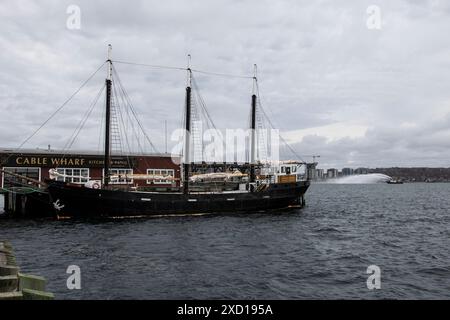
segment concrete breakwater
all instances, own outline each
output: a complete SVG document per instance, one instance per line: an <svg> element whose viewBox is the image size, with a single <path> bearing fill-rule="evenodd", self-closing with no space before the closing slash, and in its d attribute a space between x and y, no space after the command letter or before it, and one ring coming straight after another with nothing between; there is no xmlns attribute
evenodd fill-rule
<svg viewBox="0 0 450 320"><path fill-rule="evenodd" d="M7 241L0 241L0 300L49 300L54 299L54 294L45 291L46 283L46 279L42 277L21 273L19 267L17 266L15 256L11 244Z"/></svg>

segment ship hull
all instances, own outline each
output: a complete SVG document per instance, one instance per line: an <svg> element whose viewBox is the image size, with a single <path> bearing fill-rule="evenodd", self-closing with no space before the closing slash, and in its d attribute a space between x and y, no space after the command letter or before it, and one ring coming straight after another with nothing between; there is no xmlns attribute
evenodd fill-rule
<svg viewBox="0 0 450 320"><path fill-rule="evenodd" d="M270 185L267 190L259 192L206 193L192 193L188 194L178 193L165 193L135 192L115 190L93 189L69 185L61 183L53 183L48 186L51 201L54 205L57 215L73 217L117 217L175 215L230 212L234 213L245 212L246 213L285 208L293 206L303 206L304 202L303 196L309 187L309 180L300 182L277 184Z"/></svg>

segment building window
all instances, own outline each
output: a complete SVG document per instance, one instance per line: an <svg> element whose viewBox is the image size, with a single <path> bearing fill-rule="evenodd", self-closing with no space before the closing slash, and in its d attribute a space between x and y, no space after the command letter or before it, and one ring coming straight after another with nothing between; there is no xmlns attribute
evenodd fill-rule
<svg viewBox="0 0 450 320"><path fill-rule="evenodd" d="M281 166L281 173L285 173L285 166Z"/></svg>
<svg viewBox="0 0 450 320"><path fill-rule="evenodd" d="M123 176L124 175L132 175L133 173L133 169L110 169L110 176L119 175ZM133 179L131 178L115 178L111 177L110 183L113 184L133 184Z"/></svg>
<svg viewBox="0 0 450 320"><path fill-rule="evenodd" d="M30 178L39 181L41 180L41 172L40 168L15 167L4 167L3 170L9 172ZM30 185L30 182L25 179L22 179L18 177L13 176L3 172L2 186L3 188L16 187L25 187Z"/></svg>
<svg viewBox="0 0 450 320"><path fill-rule="evenodd" d="M297 171L297 167L295 166L292 167L292 172L296 172Z"/></svg>
<svg viewBox="0 0 450 320"><path fill-rule="evenodd" d="M147 174L152 175L160 175L164 176L169 175L173 177L174 177L174 169L147 169ZM147 184L171 184L175 181L171 180L167 180L155 179L153 180L147 180Z"/></svg>
<svg viewBox="0 0 450 320"><path fill-rule="evenodd" d="M68 183L83 184L89 181L89 169L87 168L57 168L57 173L64 175L65 176L59 176L55 179L58 181L66 182Z"/></svg>

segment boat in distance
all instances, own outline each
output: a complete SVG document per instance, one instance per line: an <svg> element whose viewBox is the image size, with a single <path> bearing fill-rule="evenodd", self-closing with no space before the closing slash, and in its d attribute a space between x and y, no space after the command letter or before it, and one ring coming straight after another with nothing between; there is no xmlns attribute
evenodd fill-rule
<svg viewBox="0 0 450 320"><path fill-rule="evenodd" d="M403 184L403 181L399 180L392 179L385 182L388 184Z"/></svg>

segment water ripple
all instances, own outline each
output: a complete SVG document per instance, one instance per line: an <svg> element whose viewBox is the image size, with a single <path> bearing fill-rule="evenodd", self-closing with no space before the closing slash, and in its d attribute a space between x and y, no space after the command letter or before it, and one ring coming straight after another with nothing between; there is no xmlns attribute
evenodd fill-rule
<svg viewBox="0 0 450 320"><path fill-rule="evenodd" d="M450 184L411 184L397 185L375 184L318 184L312 186L307 195L307 207L302 210L249 215L220 215L128 220L57 221L47 220L26 221L0 220L0 238L10 240L15 248L18 262L24 272L43 275L49 280L48 289L63 299L306 299L436 299L449 298L450 288L450 232L448 226L450 222ZM80 265L82 272L82 290L68 290L66 268L72 264ZM367 267L374 264L381 268L382 289L371 291L366 288Z"/></svg>

